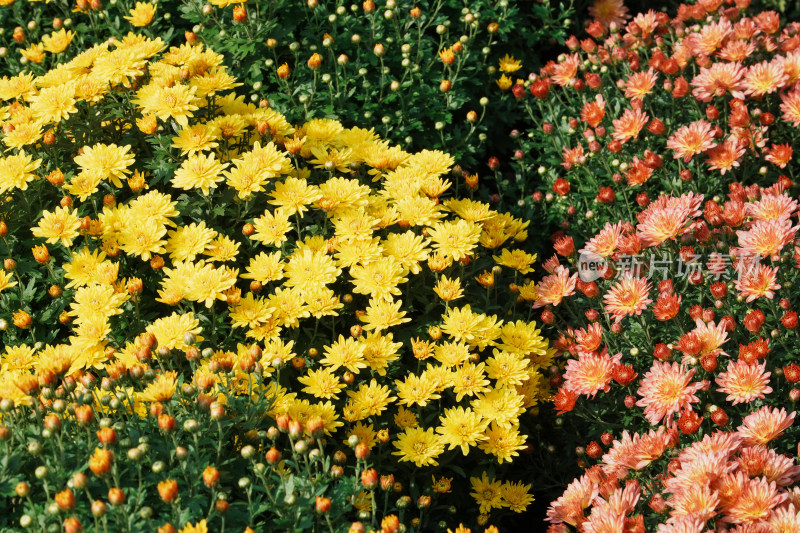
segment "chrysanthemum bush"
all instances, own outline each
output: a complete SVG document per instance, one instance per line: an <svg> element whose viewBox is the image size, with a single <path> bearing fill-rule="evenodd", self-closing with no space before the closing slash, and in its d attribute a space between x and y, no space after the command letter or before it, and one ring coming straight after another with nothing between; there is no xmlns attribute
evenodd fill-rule
<svg viewBox="0 0 800 533"><path fill-rule="evenodd" d="M4 57L0 73L14 75L26 69L39 75L87 48L111 38L121 38L131 30L162 38L170 45L199 42L225 55L225 63L244 84L254 102L264 97L291 122L328 117L363 127L374 127L383 137L413 149L441 149L454 155L460 163L472 165L485 158L485 141L510 122L487 90L494 62L504 54L539 49L546 40L565 39L571 11L569 2L520 3L506 0L464 3L446 0L418 4L409 0L347 3L311 0L306 3L215 0L153 3L147 2L80 0L71 13L65 4L17 0L0 9L0 56ZM495 118L491 123L484 120L487 113ZM532 55L530 63L536 63L539 55Z"/></svg>
<svg viewBox="0 0 800 533"><path fill-rule="evenodd" d="M217 53L196 43L167 49L163 40L133 35L88 50L41 76L24 74L3 81L2 141L8 149L0 161L2 269L0 273L0 327L4 349L0 357L1 527L75 531L94 526L105 531L344 530L443 530L461 523L484 525L525 510L531 501L532 470L517 465L518 456L533 447L537 405L551 397L543 372L554 355L531 317L533 256L522 249L529 224L474 200L462 173L451 174L452 157L438 150L409 153L380 139L374 132L320 119L293 126L274 109L245 102Z"/></svg>
<svg viewBox="0 0 800 533"><path fill-rule="evenodd" d="M796 288L798 263L795 248L797 202L785 191L792 184L786 178L768 188L731 184L727 214L738 214L742 222L731 228L714 202L694 193L661 196L636 214L636 219L609 224L581 248L567 235L557 242L558 255L544 263L550 272L537 286L543 319L562 330L555 345L564 355L557 358L561 384L553 403L562 416L582 420L586 438L577 450L579 465L587 469L547 511L552 531L568 531L570 526L601 532L604 524L622 524L634 531L707 531L708 526L736 532L755 525L774 531L796 531L800 524L800 468L796 461L798 441L794 405L800 397L797 340Z"/></svg>
<svg viewBox="0 0 800 533"><path fill-rule="evenodd" d="M790 173L798 115L798 93L795 87L800 69L798 23L781 21L775 11L756 12L748 9L749 2L714 1L681 6L676 17L652 11L632 16L619 0L596 1L585 33L567 40L570 51L524 79L509 80L507 98L516 100L519 111L528 114L529 121L510 134L519 145L514 153L491 161L501 179L501 196L510 206L524 195L528 214L545 214L552 224L570 225L587 235L603 226L606 217L593 218L606 205L623 205L629 218L635 207L665 191L683 192L694 191L713 196L734 180L749 183ZM530 183L541 183L537 190L531 190ZM554 200L546 207L537 202Z"/></svg>
<svg viewBox="0 0 800 533"><path fill-rule="evenodd" d="M797 201L795 197L793 148L797 119L797 27L781 24L776 12L749 13L745 2L704 2L680 8L675 19L651 11L625 20L624 14L588 25L590 37L572 42L575 51L530 80L530 94L520 92L522 104L543 115L540 133L520 137L523 147L535 145L551 161L537 169L546 186L533 199L561 230L552 235L555 255L543 263L547 272L535 288L543 322L551 323L558 355L552 382L560 385L553 402L565 426L582 428L582 441L575 442L578 465L586 470L549 508L550 531L796 531L800 526L795 403L800 399L797 339Z"/></svg>

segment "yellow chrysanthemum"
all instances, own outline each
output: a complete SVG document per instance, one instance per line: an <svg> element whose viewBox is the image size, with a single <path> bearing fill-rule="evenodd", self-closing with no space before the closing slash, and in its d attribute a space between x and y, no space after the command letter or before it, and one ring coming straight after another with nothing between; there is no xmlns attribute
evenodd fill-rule
<svg viewBox="0 0 800 533"><path fill-rule="evenodd" d="M192 223L168 232L168 238L165 247L165 251L170 254L170 258L173 262L186 261L193 261L197 255L203 253L208 245L217 235L216 231L207 227L204 221L198 223Z"/></svg>
<svg viewBox="0 0 800 533"><path fill-rule="evenodd" d="M424 429L420 428L408 428L402 433L401 433L393 443L398 450L392 453L398 457L401 462L412 462L419 467L437 465L436 459L444 450L444 444L439 436L434 432L433 428Z"/></svg>
<svg viewBox="0 0 800 533"><path fill-rule="evenodd" d="M45 210L42 217L39 221L37 226L31 229L33 236L41 238L45 238L47 243L53 244L59 242L66 247L71 247L73 242L74 238L78 236L78 230L80 226L80 220L77 215L77 209L71 210L65 207L58 207L52 212Z"/></svg>
<svg viewBox="0 0 800 533"><path fill-rule="evenodd" d="M174 187L186 190L199 189L202 191L203 195L208 196L211 188L216 188L216 184L223 180L222 172L228 165L217 160L215 154L204 155L199 152L188 157L175 172L172 181Z"/></svg>
<svg viewBox="0 0 800 533"><path fill-rule="evenodd" d="M447 445L449 450L459 448L464 456L468 455L470 446L476 446L478 442L487 439L483 433L488 425L488 421L484 420L477 414L469 408L456 407L445 410L444 416L440 416L440 426L435 429L441 436L443 442Z"/></svg>
<svg viewBox="0 0 800 533"><path fill-rule="evenodd" d="M142 115L153 115L165 121L170 118L183 127L188 127L188 120L199 107L193 104L197 88L179 84L168 87L164 87L153 84L149 84L139 90L134 101L141 109Z"/></svg>
<svg viewBox="0 0 800 533"><path fill-rule="evenodd" d="M130 153L131 145L119 146L115 144L105 144L99 143L89 147L84 147L82 153L75 157L74 161L83 170L99 173L102 179L109 179L115 187L122 188L122 181L132 171L128 169L135 161L134 156Z"/></svg>
<svg viewBox="0 0 800 533"><path fill-rule="evenodd" d="M39 91L39 93L31 97L31 110L34 119L43 123L56 123L68 119L70 115L77 112L75 93L76 86L76 82L68 82L57 86L44 88Z"/></svg>
<svg viewBox="0 0 800 533"><path fill-rule="evenodd" d="M66 30L62 28L61 30L52 32L50 35L44 35L42 38L42 43L45 51L56 54L64 51L72 41L75 35L75 32Z"/></svg>
<svg viewBox="0 0 800 533"><path fill-rule="evenodd" d="M136 2L136 6L130 10L129 15L123 17L130 22L132 26L139 27L145 27L151 23L156 11L156 5L149 2Z"/></svg>
<svg viewBox="0 0 800 533"><path fill-rule="evenodd" d="M516 59L512 56L506 55L499 60L499 69L503 72L508 73L512 73L517 71L523 67L521 61Z"/></svg>
<svg viewBox="0 0 800 533"><path fill-rule="evenodd" d="M340 334L338 339L333 343L325 347L324 352L325 357L319 361L321 364L335 370L339 368L345 368L355 374L367 367L364 357L364 346L358 340L351 337L346 338Z"/></svg>
<svg viewBox="0 0 800 533"><path fill-rule="evenodd" d="M308 210L306 206L310 205L321 197L321 193L317 187L308 185L305 179L289 177L283 183L276 183L275 188L269 196L273 199L268 202L285 210L291 215L297 213L301 216Z"/></svg>
<svg viewBox="0 0 800 533"><path fill-rule="evenodd" d="M444 255L451 258L456 261L469 256L478 243L481 232L481 227L477 224L464 220L452 221L438 222L432 226L428 233L433 242L433 246Z"/></svg>
<svg viewBox="0 0 800 533"><path fill-rule="evenodd" d="M297 377L297 381L306 386L301 390L317 398L328 399L337 399L341 391L345 388L345 384L335 375L334 368L321 368L314 370L309 370L306 376Z"/></svg>
<svg viewBox="0 0 800 533"><path fill-rule="evenodd" d="M199 335L202 330L197 319L191 311L184 314L174 313L167 317L161 318L146 327L146 331L155 335L158 345L166 347L170 349L182 350L186 349L185 338L186 334L191 333L195 335L198 343L204 339Z"/></svg>
<svg viewBox="0 0 800 533"><path fill-rule="evenodd" d="M0 158L0 194L4 194L11 190L16 189L24 191L28 189L28 183L38 177L33 172L41 166L41 159L34 159L23 151L18 153L7 157Z"/></svg>
<svg viewBox="0 0 800 533"><path fill-rule="evenodd" d="M536 260L536 254L531 255L519 249L513 250L504 249L499 256L494 256L495 261L499 264L516 270L522 274L527 274L533 271L532 270L531 266Z"/></svg>

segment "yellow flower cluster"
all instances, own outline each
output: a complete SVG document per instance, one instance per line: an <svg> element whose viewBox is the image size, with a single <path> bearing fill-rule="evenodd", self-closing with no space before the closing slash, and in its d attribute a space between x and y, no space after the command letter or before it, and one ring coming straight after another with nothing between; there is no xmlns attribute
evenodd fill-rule
<svg viewBox="0 0 800 533"><path fill-rule="evenodd" d="M380 431L392 436L393 454L422 468L450 451L499 463L511 461L527 444L520 417L551 394L541 371L554 355L534 323L513 314L517 298L527 314L535 294L532 283L514 288L502 315L485 313L494 281L507 268L515 281L529 273L536 257L514 247L527 238L527 223L472 199L444 198L454 187L448 176L454 160L439 151L406 152L381 140L372 130L345 128L335 120L315 119L295 128L270 107L256 107L230 91L238 85L215 52L189 43L166 51L163 41L130 34L124 39L96 46L39 77L27 74L0 80L2 142L10 152L0 159L0 193L26 194L29 187L55 185L70 201L44 208L30 234L69 259L45 264L66 286L68 332L55 346L8 346L0 359L0 397L26 402L25 383L33 373L78 374L91 369L114 375L123 370L169 367L171 350L190 353L194 345L209 348L185 380L223 402L221 382L243 394L254 393L250 370L257 362L267 374L291 362L292 375L269 383L263 393L275 398L269 416L288 414L298 422L320 417L326 433L344 442L352 434L371 447L378 445ZM48 133L67 138L75 134L75 122L110 98L129 102L130 121L103 120L104 140L87 143L59 166L43 155ZM177 386L176 372L163 372L143 390L125 390L142 416L148 403L170 401ZM147 175L150 145L167 150L176 169L158 184ZM507 489L506 505L520 512L528 504L528 487ZM152 334L158 349L147 355L140 333ZM10 277L0 277L0 290L14 285ZM419 338L432 325L430 339Z"/></svg>

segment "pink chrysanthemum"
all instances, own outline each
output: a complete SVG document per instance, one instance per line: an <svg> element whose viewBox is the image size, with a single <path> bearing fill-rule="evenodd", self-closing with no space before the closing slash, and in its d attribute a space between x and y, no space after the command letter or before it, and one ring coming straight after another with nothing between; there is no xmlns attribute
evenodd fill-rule
<svg viewBox="0 0 800 533"><path fill-rule="evenodd" d="M766 522L773 532L780 533L792 533L800 531L800 510L795 507L794 503L789 503L789 506L781 506L773 510Z"/></svg>
<svg viewBox="0 0 800 533"><path fill-rule="evenodd" d="M788 77L787 86L791 85L800 79L800 52L796 51L787 52L781 59L781 56L777 56L776 59L782 61L783 67Z"/></svg>
<svg viewBox="0 0 800 533"><path fill-rule="evenodd" d="M594 501L598 494L598 486L594 483L585 475L569 484L561 497L551 503L547 511L547 520L553 523L564 523L575 526L585 520L584 510Z"/></svg>
<svg viewBox="0 0 800 533"><path fill-rule="evenodd" d="M652 67L647 71L640 71L631 75L625 83L625 97L632 99L637 99L642 100L645 96L651 92L655 85L658 77Z"/></svg>
<svg viewBox="0 0 800 533"><path fill-rule="evenodd" d="M614 285L603 297L605 312L613 315L616 322L620 321L627 316L636 315L641 315L642 311L653 301L649 296L649 292L651 288L651 283L645 278L634 276L631 272L627 272L622 275L621 280Z"/></svg>
<svg viewBox="0 0 800 533"><path fill-rule="evenodd" d="M564 59L553 67L553 73L551 77L552 81L560 86L568 86L574 81L577 75L579 66L581 62L580 56L576 53L565 56Z"/></svg>
<svg viewBox="0 0 800 533"><path fill-rule="evenodd" d="M710 102L715 97L722 97L729 91L734 98L744 99L744 94L741 90L742 86L741 82L745 74L745 70L739 63L714 63L708 68L701 68L700 73L694 77L691 83L694 88L692 92L696 99L703 102Z"/></svg>
<svg viewBox="0 0 800 533"><path fill-rule="evenodd" d="M692 220L701 214L700 206L704 195L696 195L689 193L678 197L661 196L655 201L650 203L646 209L638 214L637 234L643 247L651 247L656 246L667 240L675 238L683 233L690 227Z"/></svg>
<svg viewBox="0 0 800 533"><path fill-rule="evenodd" d="M567 363L564 374L564 386L575 393L592 398L601 390L607 392L610 388L610 382L612 378L614 369L620 362L622 354L618 354L612 357L608 355L607 350L600 353L580 353L577 359L570 359Z"/></svg>
<svg viewBox="0 0 800 533"><path fill-rule="evenodd" d="M714 140L714 129L710 123L702 119L682 127L669 137L666 144L667 148L674 150L674 159L683 158L684 162L688 163L694 155L701 153L715 146Z"/></svg>
<svg viewBox="0 0 800 533"><path fill-rule="evenodd" d="M649 115L638 109L626 109L621 117L612 121L614 127L613 138L622 143L637 137L649 120Z"/></svg>
<svg viewBox="0 0 800 533"><path fill-rule="evenodd" d="M712 321L706 322L698 318L695 322L696 326L693 332L700 343L700 348L698 352L698 356L711 355L717 356L722 355L728 355L720 347L728 341L728 333L722 321L718 325Z"/></svg>
<svg viewBox="0 0 800 533"><path fill-rule="evenodd" d="M718 431L710 435L706 434L701 441L693 443L680 452L678 459L681 463L688 463L708 454L721 454L725 459L735 452L741 445L741 438L737 433L733 433L726 431Z"/></svg>
<svg viewBox="0 0 800 533"><path fill-rule="evenodd" d="M667 418L683 409L691 409L691 404L700 401L694 393L708 386L706 382L691 382L696 370L692 368L687 370L682 364L654 361L652 367L643 377L636 393L643 397L635 404L644 408L644 413L649 422L653 425L659 424L663 419Z"/></svg>
<svg viewBox="0 0 800 533"><path fill-rule="evenodd" d="M750 57L757 47L753 42L738 40L730 40L720 49L717 55L721 60L734 63L740 63Z"/></svg>
<svg viewBox="0 0 800 533"><path fill-rule="evenodd" d="M772 299L775 291L782 287L776 282L778 267L769 267L760 263L752 267L743 266L744 270L736 281L735 286L741 297L745 298L748 303L762 297Z"/></svg>
<svg viewBox="0 0 800 533"><path fill-rule="evenodd" d="M602 468L606 475L620 478L624 478L630 470L636 470L635 454L638 446L639 435L635 433L631 434L627 430L623 430L621 438L614 440L610 449L603 455L602 460L603 464Z"/></svg>
<svg viewBox="0 0 800 533"><path fill-rule="evenodd" d="M758 255L762 257L769 257L776 256L784 246L792 242L799 226L792 226L791 220L785 219L772 219L770 220L759 220L753 223L749 230L737 230L737 234L740 248L743 253L753 255Z"/></svg>
<svg viewBox="0 0 800 533"><path fill-rule="evenodd" d="M562 266L556 268L554 273L542 279L540 283L536 286L537 294L537 298L532 307L539 308L549 304L556 306L559 305L563 298L574 294L576 283L578 278L577 274L569 275L569 271Z"/></svg>
<svg viewBox="0 0 800 533"><path fill-rule="evenodd" d="M691 43L693 51L696 55L701 55L710 56L720 48L725 41L733 33L733 27L730 20L726 17L721 17L715 22L711 22L704 24L699 32L691 35Z"/></svg>
<svg viewBox="0 0 800 533"><path fill-rule="evenodd" d="M618 27L622 27L630 17L628 9L624 4L623 0L595 0L593 4L588 9L590 16L599 21L607 30L611 23L615 23Z"/></svg>
<svg viewBox="0 0 800 533"><path fill-rule="evenodd" d="M607 505L603 506L598 504L604 500L598 498L595 502L588 520L582 524L582 531L586 533L608 533L622 531L624 530L626 519L625 515L619 512Z"/></svg>
<svg viewBox="0 0 800 533"><path fill-rule="evenodd" d="M611 224L610 222L606 222L604 228L595 236L590 239L579 253L592 253L602 257L610 257L617 249L622 231L623 224L619 222L615 224Z"/></svg>
<svg viewBox="0 0 800 533"><path fill-rule="evenodd" d="M721 175L723 175L730 170L740 166L739 159L745 154L746 150L740 145L736 139L731 137L716 146L709 149L705 152L708 157L706 162L711 170L719 170Z"/></svg>
<svg viewBox="0 0 800 533"><path fill-rule="evenodd" d="M727 394L726 400L733 404L746 403L758 398L764 399L765 395L771 393L772 389L769 385L770 372L765 371L765 362L758 364L750 364L743 360L729 362L727 369L716 378L716 382L719 386L718 391Z"/></svg>
<svg viewBox="0 0 800 533"><path fill-rule="evenodd" d="M743 420L737 431L742 438L743 443L747 445L764 445L778 437L788 428L792 425L796 414L795 411L788 415L784 408L777 409L773 407L765 406L757 411L746 416Z"/></svg>
<svg viewBox="0 0 800 533"><path fill-rule="evenodd" d="M782 101L780 108L783 113L783 119L790 123L796 128L800 123L800 90L796 89L780 96Z"/></svg>
<svg viewBox="0 0 800 533"><path fill-rule="evenodd" d="M670 519L670 522L659 525L655 533L703 533L706 529L706 522L695 516L681 516L679 517Z"/></svg>
<svg viewBox="0 0 800 533"><path fill-rule="evenodd" d="M719 504L719 496L717 492L712 490L708 484L692 484L684 490L680 491L671 498L668 503L672 508L671 515L674 517L680 517L687 516L697 518L706 521L712 518L717 512L717 508Z"/></svg>
<svg viewBox="0 0 800 533"><path fill-rule="evenodd" d="M770 482L763 478L753 478L746 481L741 493L731 506L725 508L723 521L731 523L753 523L767 518L772 510L786 500L787 495L779 491L775 482Z"/></svg>
<svg viewBox="0 0 800 533"><path fill-rule="evenodd" d="M762 195L758 201L745 204L746 214L756 220L787 219L791 217L797 209L798 205L797 200L793 200L790 196L785 194L778 194Z"/></svg>
<svg viewBox="0 0 800 533"><path fill-rule="evenodd" d="M774 61L764 61L750 66L743 81L744 93L757 97L772 93L780 89L786 84L788 77L781 62L772 60Z"/></svg>
<svg viewBox="0 0 800 533"><path fill-rule="evenodd" d="M631 23L636 26L641 33L641 38L646 39L655 31L658 26L658 13L654 10L651 9L646 12L639 13L634 17Z"/></svg>

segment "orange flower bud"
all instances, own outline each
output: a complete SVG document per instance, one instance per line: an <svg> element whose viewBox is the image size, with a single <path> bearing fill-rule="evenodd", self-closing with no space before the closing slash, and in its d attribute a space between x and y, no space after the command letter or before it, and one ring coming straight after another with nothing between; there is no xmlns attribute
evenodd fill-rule
<svg viewBox="0 0 800 533"><path fill-rule="evenodd" d="M277 72L278 77L282 79L287 79L290 75L290 69L287 63L284 63L278 67Z"/></svg>
<svg viewBox="0 0 800 533"><path fill-rule="evenodd" d="M361 481L365 488L370 489L375 488L378 482L378 475L374 467L366 470L362 471L361 476Z"/></svg>
<svg viewBox="0 0 800 533"><path fill-rule="evenodd" d="M331 506L331 501L328 497L316 496L315 507L317 512L322 514L326 513L330 510Z"/></svg>
<svg viewBox="0 0 800 533"><path fill-rule="evenodd" d="M32 318L30 314L25 311L20 309L13 314L13 322L15 326L21 329L27 329L31 326Z"/></svg>
<svg viewBox="0 0 800 533"><path fill-rule="evenodd" d="M220 477L219 472L215 467L211 466L207 466L202 474L202 478L205 485L210 488L216 486L219 482Z"/></svg>
<svg viewBox="0 0 800 533"><path fill-rule="evenodd" d="M15 487L15 492L19 497L23 498L28 496L30 492L30 485L26 482L19 482Z"/></svg>
<svg viewBox="0 0 800 533"><path fill-rule="evenodd" d="M58 492L55 496L55 501L59 508L64 511L68 511L74 509L75 505L75 497L70 489L65 489L64 491Z"/></svg>
<svg viewBox="0 0 800 533"><path fill-rule="evenodd" d="M114 487L114 488L109 489L108 495L108 499L111 504L115 506L122 505L125 501L126 497L124 492L122 489Z"/></svg>
<svg viewBox="0 0 800 533"><path fill-rule="evenodd" d="M88 405L80 405L75 407L74 413L76 418L80 424L84 425L88 425L93 421L94 415L92 407Z"/></svg>
<svg viewBox="0 0 800 533"><path fill-rule="evenodd" d="M178 486L177 481L170 479L158 482L157 488L159 495L164 502L169 503L173 502L177 496L178 492Z"/></svg>
<svg viewBox="0 0 800 533"><path fill-rule="evenodd" d="M110 446L116 443L117 439L117 435L115 430L110 427L102 427L96 433L97 437L100 442L106 446Z"/></svg>
<svg viewBox="0 0 800 533"><path fill-rule="evenodd" d="M78 490L82 490L87 486L89 482L89 478L82 472L77 472L72 476L73 487Z"/></svg>
<svg viewBox="0 0 800 533"><path fill-rule="evenodd" d="M273 445L266 453L266 459L268 463L272 465L276 464L280 461L281 455L279 451Z"/></svg>
<svg viewBox="0 0 800 533"><path fill-rule="evenodd" d="M314 53L309 59L307 63L309 68L315 70L321 67L322 58L319 53Z"/></svg>
<svg viewBox="0 0 800 533"><path fill-rule="evenodd" d="M95 475L100 476L107 474L110 470L113 459L113 454L110 450L103 448L96 448L89 461L89 468Z"/></svg>
<svg viewBox="0 0 800 533"><path fill-rule="evenodd" d="M35 260L40 264L45 264L50 260L50 256L49 251L45 244L33 246L32 251Z"/></svg>
<svg viewBox="0 0 800 533"><path fill-rule="evenodd" d="M57 187L59 187L63 185L65 181L65 178L63 173L60 169L56 169L48 174L46 178L48 182Z"/></svg>
<svg viewBox="0 0 800 533"><path fill-rule="evenodd" d="M243 5L239 4L234 7L233 12L233 20L238 23L243 22L247 16L246 9Z"/></svg>
<svg viewBox="0 0 800 533"><path fill-rule="evenodd" d="M318 416L311 416L306 423L306 430L308 434L315 438L320 437L324 434L325 425L323 419Z"/></svg>
<svg viewBox="0 0 800 533"><path fill-rule="evenodd" d="M81 522L77 518L73 517L70 517L65 520L63 524L65 533L82 533L83 529Z"/></svg>
<svg viewBox="0 0 800 533"><path fill-rule="evenodd" d="M107 507L105 503L99 500L95 500L91 506L91 511L93 516L97 517L101 517L105 515L107 511Z"/></svg>
<svg viewBox="0 0 800 533"><path fill-rule="evenodd" d="M370 448L368 444L364 442L359 442L355 448L355 454L358 459L363 459L367 458L370 454Z"/></svg>

